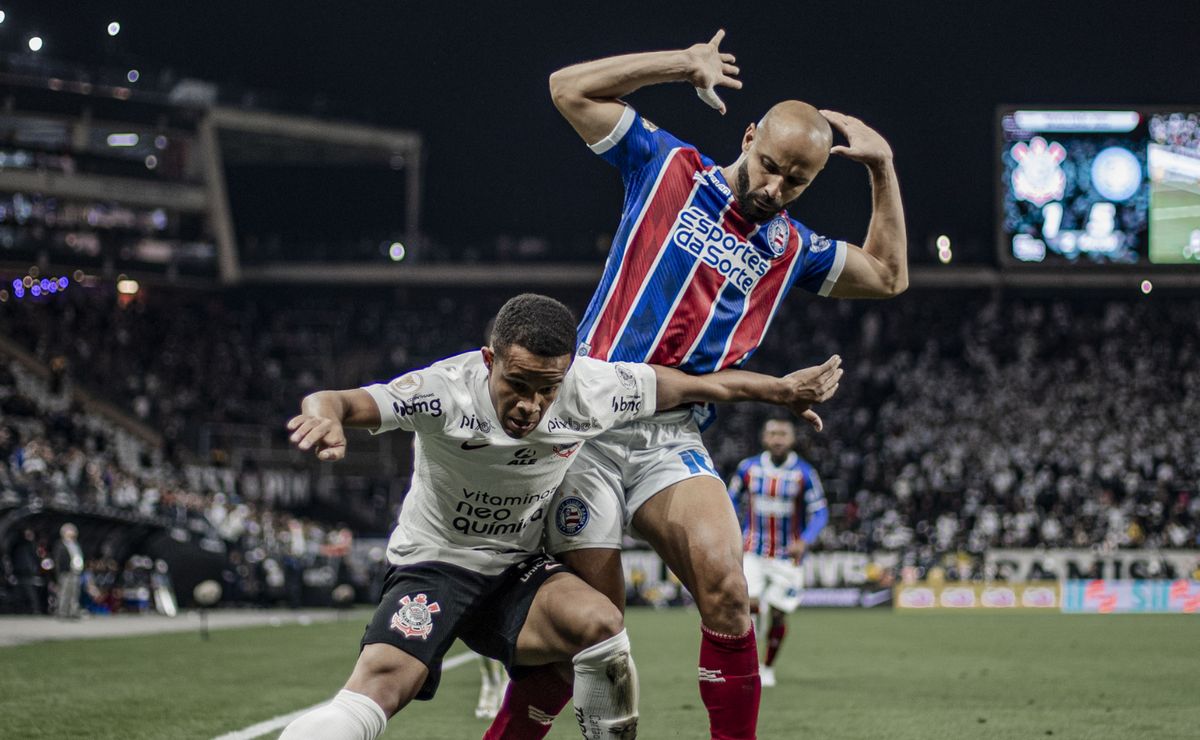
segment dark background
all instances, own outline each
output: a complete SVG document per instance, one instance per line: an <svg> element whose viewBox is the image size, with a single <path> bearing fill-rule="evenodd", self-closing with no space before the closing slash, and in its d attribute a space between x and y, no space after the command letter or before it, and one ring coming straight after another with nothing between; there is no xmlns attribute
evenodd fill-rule
<svg viewBox="0 0 1200 740"><path fill-rule="evenodd" d="M420 131L427 139L425 229L440 241L488 239L499 233L567 238L612 232L618 216L620 185L617 177L588 153L550 103L545 79L554 69L573 62L619 53L682 47L708 39L718 26L729 32L722 48L737 55L746 89L724 93L730 114L723 118L702 104L688 88L676 84L638 92L631 100L649 117L723 163L734 160L743 128L781 98L796 97L859 116L886 135L895 149L916 261L928 261L934 235L947 232L955 241L956 261L993 261L995 107L1002 103L1123 104L1200 103L1200 8L1196 3L1006 2L675 3L573 2L445 3L423 2L320 3L306 2L88 2L41 0L3 4L9 19L0 28L0 50L20 52L31 30L46 37L45 55L88 63L174 69L175 74L282 93L299 102L323 97L328 114ZM816 230L860 242L869 212L868 188L861 166L836 160L791 211ZM123 25L119 37L109 39L103 29L114 18Z"/></svg>

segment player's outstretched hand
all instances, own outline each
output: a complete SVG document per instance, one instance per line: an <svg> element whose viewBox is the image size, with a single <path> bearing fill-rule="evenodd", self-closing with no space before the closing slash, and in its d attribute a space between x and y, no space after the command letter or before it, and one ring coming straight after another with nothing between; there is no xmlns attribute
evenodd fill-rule
<svg viewBox="0 0 1200 740"><path fill-rule="evenodd" d="M839 112L824 109L819 111L838 132L846 138L848 146L838 145L831 147L831 154L838 155L866 165L880 164L891 160L893 156L892 149L886 140L877 132L858 119Z"/></svg>
<svg viewBox="0 0 1200 740"><path fill-rule="evenodd" d="M785 405L819 431L823 428L823 423L819 416L811 408L812 404L825 402L836 393L843 373L840 356L833 355L821 365L798 370L784 377L788 391Z"/></svg>
<svg viewBox="0 0 1200 740"><path fill-rule="evenodd" d="M736 60L733 54L719 52L719 46L725 35L724 29L719 29L708 43L694 45L687 50L690 61L689 79L701 100L724 115L727 107L715 91L716 86L723 86L741 90L743 83L735 77L741 70L734 64Z"/></svg>
<svg viewBox="0 0 1200 740"><path fill-rule="evenodd" d="M318 459L331 462L340 460L345 456L346 440L342 424L333 419L301 414L287 421L287 428L290 433L289 441L301 451L307 451L315 447Z"/></svg>

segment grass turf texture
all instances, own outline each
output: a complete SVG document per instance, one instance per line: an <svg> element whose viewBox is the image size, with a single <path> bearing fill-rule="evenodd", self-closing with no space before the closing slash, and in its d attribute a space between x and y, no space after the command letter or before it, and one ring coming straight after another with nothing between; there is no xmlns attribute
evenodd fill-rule
<svg viewBox="0 0 1200 740"><path fill-rule="evenodd" d="M1195 738L1200 722L1195 669L1200 663L1200 620L1187 616L1066 616L1057 614L806 612L796 614L776 668L780 686L764 691L759 738L956 738ZM34 644L0 650L0 738L209 738L311 705L331 696L350 672L365 617L364 613L340 623L217 631L206 644L193 634ZM707 724L695 681L698 634L695 611L632 611L628 620L642 684L641 738L705 738ZM385 737L460 740L480 737L486 723L473 717L480 673L473 663L445 672L436 700L411 704L391 722ZM578 738L569 707L556 723L550 738Z"/></svg>

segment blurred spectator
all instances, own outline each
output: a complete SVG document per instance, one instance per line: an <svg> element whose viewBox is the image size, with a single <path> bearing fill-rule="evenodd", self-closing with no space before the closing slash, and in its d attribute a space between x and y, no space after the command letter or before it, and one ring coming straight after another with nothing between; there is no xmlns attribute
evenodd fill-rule
<svg viewBox="0 0 1200 740"><path fill-rule="evenodd" d="M57 574L57 616L62 619L78 619L80 615L80 599L81 577L84 570L84 558L82 550L77 541L78 531L74 524L66 523L60 529L61 539L55 548L54 561Z"/></svg>
<svg viewBox="0 0 1200 740"><path fill-rule="evenodd" d="M20 538L16 540L11 552L12 570L18 595L21 600L17 610L21 613L38 614L43 612L38 588L40 579L36 535L32 529L25 527Z"/></svg>

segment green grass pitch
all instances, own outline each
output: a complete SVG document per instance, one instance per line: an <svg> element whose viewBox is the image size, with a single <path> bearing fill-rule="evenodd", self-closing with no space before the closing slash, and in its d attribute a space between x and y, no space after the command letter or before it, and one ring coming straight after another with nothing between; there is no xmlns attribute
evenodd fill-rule
<svg viewBox="0 0 1200 740"><path fill-rule="evenodd" d="M1017 613L919 613L808 611L795 615L777 667L779 686L764 691L759 738L1017 739L1200 738L1197 668L1200 664L1200 619L1188 616L1075 616ZM218 631L207 644L194 634L36 644L0 649L0 738L209 738L320 702L339 688L353 662L365 612L339 623ZM642 686L640 738L705 738L707 724L696 686L697 620L696 612L634 610L628 619ZM474 663L446 672L436 700L412 705L391 721L386 737L461 740L480 737L486 723L472 717L479 677ZM578 737L568 710L559 719L550 738Z"/></svg>

